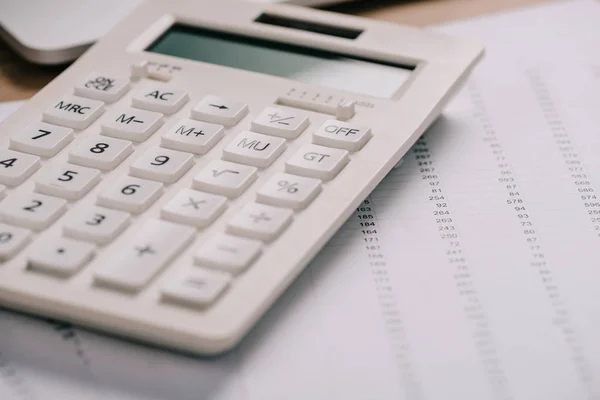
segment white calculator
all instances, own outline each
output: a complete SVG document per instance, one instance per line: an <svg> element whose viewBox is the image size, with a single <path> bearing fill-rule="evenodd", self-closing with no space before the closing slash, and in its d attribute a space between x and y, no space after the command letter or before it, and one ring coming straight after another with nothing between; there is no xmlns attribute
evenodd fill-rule
<svg viewBox="0 0 600 400"><path fill-rule="evenodd" d="M234 1L181 0L146 2L0 126L0 306L60 319L124 337L197 354L218 354L234 347L291 283L432 122L484 53L479 44L418 29L286 5L261 5Z"/></svg>

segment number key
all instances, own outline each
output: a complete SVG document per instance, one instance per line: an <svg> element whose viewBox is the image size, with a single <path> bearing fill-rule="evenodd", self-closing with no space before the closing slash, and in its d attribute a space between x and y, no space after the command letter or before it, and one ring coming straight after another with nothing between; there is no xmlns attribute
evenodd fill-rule
<svg viewBox="0 0 600 400"><path fill-rule="evenodd" d="M31 234L29 230L0 223L0 260L4 261L11 258L23 248L29 241Z"/></svg>
<svg viewBox="0 0 600 400"><path fill-rule="evenodd" d="M91 190L101 179L100 171L94 169L63 163L43 168L40 173L35 185L36 191L50 195L65 198L69 200L77 200L81 198Z"/></svg>
<svg viewBox="0 0 600 400"><path fill-rule="evenodd" d="M66 201L61 199L36 193L14 193L3 200L0 206L0 218L7 223L38 231L45 229L53 223L66 209Z"/></svg>
<svg viewBox="0 0 600 400"><path fill-rule="evenodd" d="M72 129L58 126L42 122L37 122L30 125L25 129L10 139L10 148L19 151L44 157L52 157L65 147L68 143L72 141L74 136Z"/></svg>
<svg viewBox="0 0 600 400"><path fill-rule="evenodd" d="M40 168L40 161L39 157L25 154L19 152L8 150L0 150L0 184L4 184L10 186L15 186L20 184L33 174L36 170Z"/></svg>
<svg viewBox="0 0 600 400"><path fill-rule="evenodd" d="M180 179L194 164L193 157L191 154L173 150L166 149L158 147L153 147L145 152L142 156L132 163L130 170L131 175L142 178L156 180L165 183L173 183Z"/></svg>
<svg viewBox="0 0 600 400"><path fill-rule="evenodd" d="M131 154L134 150L131 142L123 140L106 137L96 137L88 137L81 141L69 154L69 161L75 164L100 169L106 171L112 170L116 167Z"/></svg>
<svg viewBox="0 0 600 400"><path fill-rule="evenodd" d="M140 213L144 211L161 196L163 189L163 184L158 182L151 181L129 176L124 176L119 179L98 196L98 205L134 213Z"/></svg>
<svg viewBox="0 0 600 400"><path fill-rule="evenodd" d="M97 206L86 206L72 212L66 216L63 231L65 235L77 239L94 242L100 245L108 244L118 236L128 226L130 219L130 214L124 212Z"/></svg>

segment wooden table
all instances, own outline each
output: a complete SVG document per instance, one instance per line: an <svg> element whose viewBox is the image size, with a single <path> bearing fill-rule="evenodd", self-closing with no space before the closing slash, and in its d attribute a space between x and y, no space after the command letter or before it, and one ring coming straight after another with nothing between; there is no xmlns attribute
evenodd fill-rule
<svg viewBox="0 0 600 400"><path fill-rule="evenodd" d="M335 11L349 13L392 22L418 26L433 25L458 19L471 17L508 9L521 7L549 0L414 0L410 1L388 0L363 0L353 4L331 7ZM26 62L20 58L2 42L0 42L0 101L9 101L29 98L62 71L66 66L48 67L39 67Z"/></svg>

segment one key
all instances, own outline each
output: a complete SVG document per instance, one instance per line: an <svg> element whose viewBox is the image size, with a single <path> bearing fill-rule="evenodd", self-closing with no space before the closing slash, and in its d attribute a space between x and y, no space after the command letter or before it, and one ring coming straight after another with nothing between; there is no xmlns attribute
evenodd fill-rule
<svg viewBox="0 0 600 400"><path fill-rule="evenodd" d="M66 215L63 229L64 235L77 239L93 242L100 245L104 245L109 243L122 233L129 224L130 220L130 214L125 212L92 205L92 206L87 205L72 211Z"/></svg>
<svg viewBox="0 0 600 400"><path fill-rule="evenodd" d="M225 161L219 160L213 160L193 179L193 187L200 190L223 195L232 198L240 196L257 178L257 169L253 167Z"/></svg>
<svg viewBox="0 0 600 400"><path fill-rule="evenodd" d="M202 99L191 111L192 118L207 122L219 124L229 127L235 126L244 117L248 114L249 110L247 105L239 102L233 101L215 96L209 95Z"/></svg>
<svg viewBox="0 0 600 400"><path fill-rule="evenodd" d="M326 181L333 179L349 162L349 153L345 150L326 147L313 144L308 144L302 146L290 159L286 161L285 170L290 173L303 176L317 178Z"/></svg>
<svg viewBox="0 0 600 400"><path fill-rule="evenodd" d="M77 272L94 257L95 246L89 243L79 241L68 238L59 237L53 240L40 240L33 244L35 250L28 256L29 268L33 270L58 275L62 277L66 277L71 276Z"/></svg>
<svg viewBox="0 0 600 400"><path fill-rule="evenodd" d="M159 147L152 147L130 165L130 174L137 177L154 180L169 184L177 181L193 166L194 162L193 157L191 154Z"/></svg>
<svg viewBox="0 0 600 400"><path fill-rule="evenodd" d="M53 157L69 143L73 140L74 136L72 129L41 122L37 122L28 126L22 131L10 139L10 149L44 157Z"/></svg>
<svg viewBox="0 0 600 400"><path fill-rule="evenodd" d="M128 291L138 291L145 287L151 279L186 247L191 243L195 233L194 228L159 220L149 219L142 224L138 232L120 245L101 268L95 274L95 281L100 284Z"/></svg>
<svg viewBox="0 0 600 400"><path fill-rule="evenodd" d="M75 86L74 92L76 95L110 103L117 101L129 90L130 85L128 77L116 76L110 74L93 72L82 81Z"/></svg>
<svg viewBox="0 0 600 400"><path fill-rule="evenodd" d="M320 145L348 150L348 151L353 152L360 150L369 140L372 136L371 130L366 127L358 126L348 123L335 120L328 120L313 134L313 143Z"/></svg>
<svg viewBox="0 0 600 400"><path fill-rule="evenodd" d="M64 213L67 204L65 200L37 193L13 193L0 203L0 218L7 223L38 231L45 229L58 219L58 217Z"/></svg>
<svg viewBox="0 0 600 400"><path fill-rule="evenodd" d="M21 250L22 250L29 241L32 233L29 230L0 223L0 261L5 261L13 257Z"/></svg>
<svg viewBox="0 0 600 400"><path fill-rule="evenodd" d="M161 146L168 148L188 152L200 155L206 154L211 149L225 136L224 126L220 125L197 121L190 119L181 119L173 126L161 137Z"/></svg>
<svg viewBox="0 0 600 400"><path fill-rule="evenodd" d="M52 124L75 129L85 129L101 115L105 110L104 102L71 95L67 95L58 101L44 112L42 117L43 121Z"/></svg>
<svg viewBox="0 0 600 400"><path fill-rule="evenodd" d="M69 162L80 165L100 169L106 171L111 171L115 168L134 151L132 143L128 141L105 137L97 136L93 136L84 139L73 149L69 153Z"/></svg>
<svg viewBox="0 0 600 400"><path fill-rule="evenodd" d="M288 207L297 210L301 210L307 207L322 190L321 181L317 179L311 178L301 177L285 173L276 173L271 177L257 193L257 200L262 203L283 207Z"/></svg>
<svg viewBox="0 0 600 400"><path fill-rule="evenodd" d="M265 135L247 131L242 131L235 139L229 143L223 151L223 157L225 160L254 166L261 168L267 168L285 151L286 147L285 139Z"/></svg>
<svg viewBox="0 0 600 400"><path fill-rule="evenodd" d="M150 111L141 110L133 108L119 108L112 111L105 116L101 122L101 134L107 136L139 142L146 141L163 123L163 119L162 114Z"/></svg>
<svg viewBox="0 0 600 400"><path fill-rule="evenodd" d="M268 107L251 123L251 130L257 132L291 139L296 138L309 126L309 117L305 114L280 108Z"/></svg>
<svg viewBox="0 0 600 400"><path fill-rule="evenodd" d="M163 301L176 303L181 305L195 307L204 307L211 304L226 290L230 283L232 278L230 274L224 272L195 267L190 267L180 272L175 276L171 278L161 291Z"/></svg>
<svg viewBox="0 0 600 400"><path fill-rule="evenodd" d="M168 114L172 114L178 111L189 99L188 93L184 90L174 88L164 85L157 85L153 86L148 86L137 91L132 99L132 105L137 108Z"/></svg>
<svg viewBox="0 0 600 400"><path fill-rule="evenodd" d="M259 240L270 242L277 238L292 222L293 214L292 210L262 204L252 203L243 207L241 211L227 224L227 231L233 234Z"/></svg>
<svg viewBox="0 0 600 400"><path fill-rule="evenodd" d="M64 198L68 200L76 200L80 199L92 189L101 179L100 171L93 169L65 163L59 163L54 165L43 168L40 173L35 183L35 190L41 193Z"/></svg>
<svg viewBox="0 0 600 400"><path fill-rule="evenodd" d="M175 222L202 228L212 224L216 219L225 210L227 200L225 197L193 190L189 189L182 189L173 199L166 204L161 211L162 218Z"/></svg>
<svg viewBox="0 0 600 400"><path fill-rule="evenodd" d="M129 176L124 176L112 183L111 186L98 195L97 201L98 205L116 209L136 214L147 210L161 195L163 191L163 184L158 182L146 180Z"/></svg>
<svg viewBox="0 0 600 400"><path fill-rule="evenodd" d="M36 171L40 168L40 161L39 157L9 150L0 150L0 184L11 186L16 186L22 183Z"/></svg>
<svg viewBox="0 0 600 400"><path fill-rule="evenodd" d="M235 274L239 274L245 270L257 259L261 252L262 245L260 241L224 234L217 234L209 239L205 244L201 246L195 256L195 261L197 265L223 270Z"/></svg>

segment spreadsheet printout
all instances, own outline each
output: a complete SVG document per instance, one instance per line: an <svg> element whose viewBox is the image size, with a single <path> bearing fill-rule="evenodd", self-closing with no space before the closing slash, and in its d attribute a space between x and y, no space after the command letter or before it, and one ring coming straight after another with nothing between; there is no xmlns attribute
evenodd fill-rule
<svg viewBox="0 0 600 400"><path fill-rule="evenodd" d="M482 18L435 28L451 34L478 38L486 44L487 56L450 106L405 158L402 166L391 172L238 348L217 359L193 357L141 346L60 323L0 310L0 399L249 400L292 399L529 400L600 399L600 297L596 286L600 278L600 45L600 3L590 0L575 0Z"/></svg>

